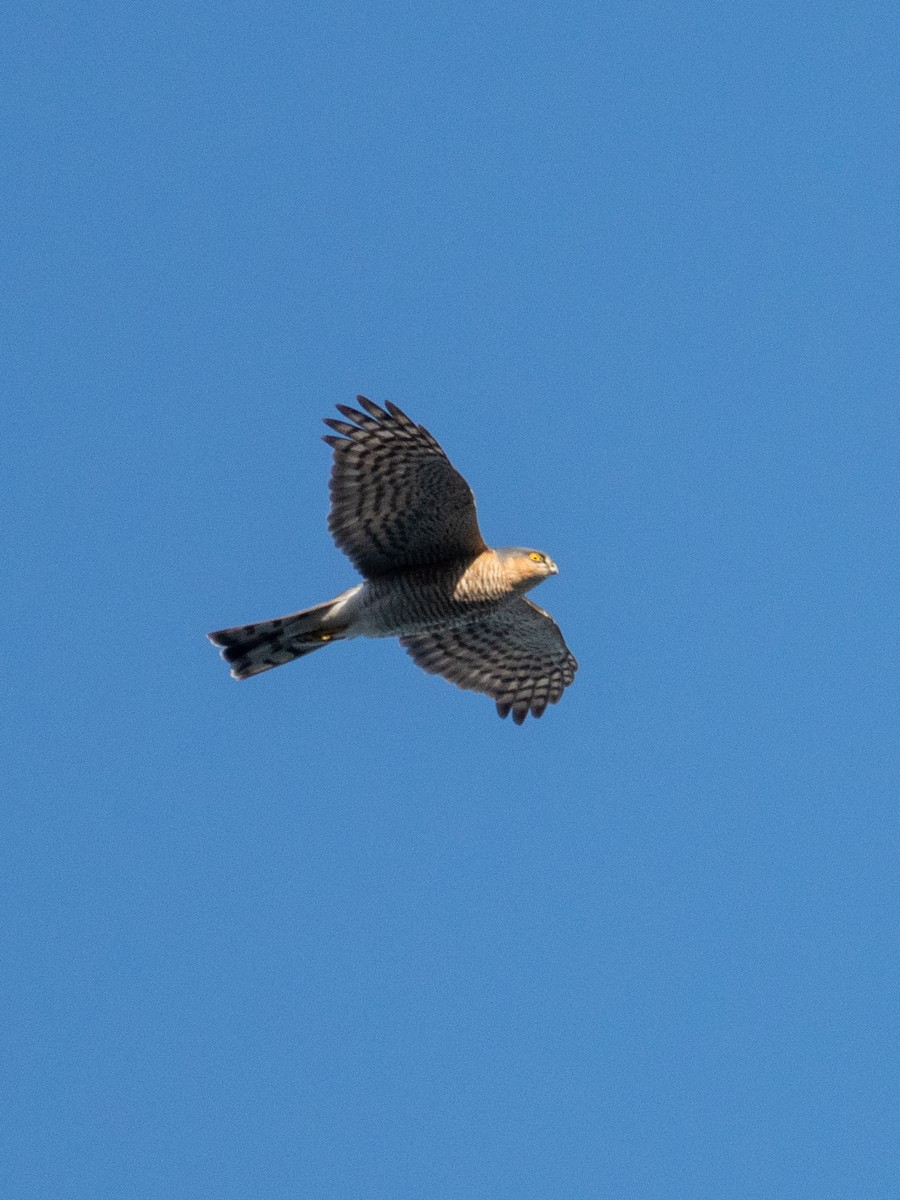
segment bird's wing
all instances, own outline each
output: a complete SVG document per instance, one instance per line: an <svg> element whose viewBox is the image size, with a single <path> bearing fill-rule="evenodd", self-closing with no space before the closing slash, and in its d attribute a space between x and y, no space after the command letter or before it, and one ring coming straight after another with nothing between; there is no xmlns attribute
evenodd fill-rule
<svg viewBox="0 0 900 1200"><path fill-rule="evenodd" d="M365 413L342 405L337 406L347 421L325 420L338 435L323 438L334 448L334 462L330 484L332 502L328 525L336 543L362 574L369 577L400 569L472 557L487 548L479 530L473 493L461 475L455 470L434 438L390 402L385 410L362 396L357 398Z"/></svg>
<svg viewBox="0 0 900 1200"><path fill-rule="evenodd" d="M477 620L399 639L416 664L428 672L441 675L461 688L487 694L495 700L501 718L512 712L514 723L521 724L529 712L540 718L549 703L556 703L573 679L578 664L567 647L558 626L549 614L526 598L520 598Z"/></svg>

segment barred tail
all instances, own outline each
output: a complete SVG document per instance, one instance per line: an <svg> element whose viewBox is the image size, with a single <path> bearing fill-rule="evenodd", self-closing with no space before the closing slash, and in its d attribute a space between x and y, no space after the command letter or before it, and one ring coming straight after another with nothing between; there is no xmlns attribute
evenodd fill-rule
<svg viewBox="0 0 900 1200"><path fill-rule="evenodd" d="M276 619L220 630L207 635L212 643L223 648L220 656L231 666L231 675L238 680L247 678L311 653L344 636L348 626L347 621L341 622L338 615L346 600L359 589L355 588L332 600L305 610Z"/></svg>

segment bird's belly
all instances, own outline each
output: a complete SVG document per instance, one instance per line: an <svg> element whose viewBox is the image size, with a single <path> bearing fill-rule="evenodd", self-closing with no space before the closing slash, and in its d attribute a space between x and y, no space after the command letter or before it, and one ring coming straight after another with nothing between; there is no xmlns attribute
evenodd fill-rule
<svg viewBox="0 0 900 1200"><path fill-rule="evenodd" d="M403 637L469 620L481 613L493 610L499 604L496 599L462 599L455 596L451 580L431 579L415 575L398 575L389 579L368 580L364 586L353 630L358 637Z"/></svg>

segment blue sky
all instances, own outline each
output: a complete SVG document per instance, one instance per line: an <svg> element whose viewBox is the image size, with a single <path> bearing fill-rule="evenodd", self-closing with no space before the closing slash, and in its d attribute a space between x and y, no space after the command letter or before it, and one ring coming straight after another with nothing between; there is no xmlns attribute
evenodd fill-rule
<svg viewBox="0 0 900 1200"><path fill-rule="evenodd" d="M12 18L2 49L6 229L2 608L8 622L2 815L5 1108L0 1189L10 1199L234 1198L567 1200L892 1199L898 1195L898 637L897 633L898 291L896 6L884 4L295 4L113 5L28 5ZM203 636L208 629L278 615L332 596L357 578L326 533L328 453L319 419L360 393L397 403L430 429L474 487L487 540L544 548L562 571L534 595L558 620L582 668L559 707L517 729L489 703L418 672L394 642L352 643L237 685Z"/></svg>

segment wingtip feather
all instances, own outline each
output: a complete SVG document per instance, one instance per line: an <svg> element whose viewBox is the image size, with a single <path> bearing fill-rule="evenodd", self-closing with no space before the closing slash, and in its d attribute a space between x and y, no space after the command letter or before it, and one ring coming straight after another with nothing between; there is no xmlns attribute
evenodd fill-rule
<svg viewBox="0 0 900 1200"><path fill-rule="evenodd" d="M355 399L369 415L377 420L382 420L386 418L388 414L378 405L364 396L358 395Z"/></svg>

